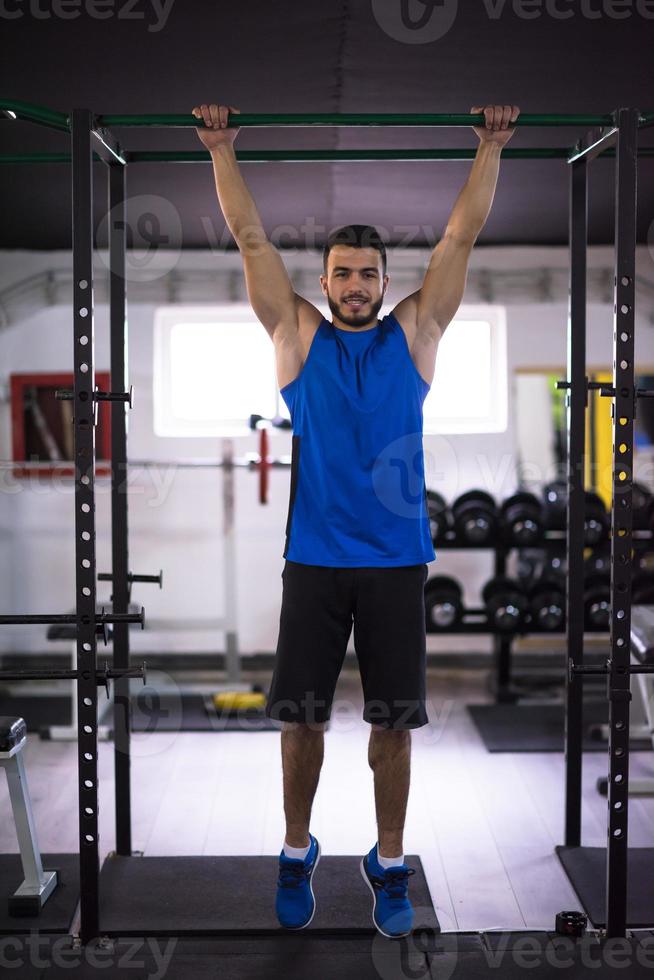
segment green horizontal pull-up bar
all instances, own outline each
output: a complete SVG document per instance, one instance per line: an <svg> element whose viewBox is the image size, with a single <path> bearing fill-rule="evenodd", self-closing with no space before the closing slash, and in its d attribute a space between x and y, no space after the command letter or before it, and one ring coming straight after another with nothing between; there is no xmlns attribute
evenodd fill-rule
<svg viewBox="0 0 654 980"><path fill-rule="evenodd" d="M240 127L301 127L322 126L335 127L382 126L403 127L466 127L485 124L484 113L471 114L465 113L451 114L367 113L346 113L336 114L314 113L290 114L243 114L228 115L228 124ZM97 116L98 123L103 126L190 127L203 127L203 121L190 114L164 115L111 115ZM613 125L613 115L564 114L520 114L515 126L598 126Z"/></svg>
<svg viewBox="0 0 654 980"><path fill-rule="evenodd" d="M474 159L476 149L447 149L405 149L305 150L268 150L236 151L236 158L241 162L365 162L386 161L407 162L437 160L460 161ZM124 153L129 163L152 162L209 163L211 158L207 151L133 151ZM568 159L572 151L565 148L536 148L513 149L509 148L502 151L502 157L512 159ZM55 163L71 163L71 155L63 153L0 154L0 164ZM638 151L638 157L654 157L654 147L641 147ZM615 157L615 148L610 148L598 155L602 157ZM101 162L101 158L93 153L94 162Z"/></svg>
<svg viewBox="0 0 654 980"><path fill-rule="evenodd" d="M228 122L241 127L308 127L312 126L351 127L365 126L376 127L465 127L485 124L484 114L454 113L413 114L409 113L333 113L267 114L244 113L229 116ZM95 116L95 124L100 126L143 127L196 127L202 122L190 113L180 114L135 114L123 115L111 114ZM70 130L70 118L68 114L33 104L16 100L0 99L0 110L4 110L10 117L65 131ZM516 122L515 126L548 127L583 126L600 127L615 124L613 114L534 114L522 113ZM642 113L638 122L642 125L650 125L654 119L654 112Z"/></svg>
<svg viewBox="0 0 654 980"><path fill-rule="evenodd" d="M428 149L411 149L386 148L382 149L341 149L277 150L236 150L236 159L243 162L359 162L392 161L401 162L443 160L461 160L474 159L477 152L476 148L454 149L448 148ZM175 162L203 162L210 159L210 155L204 151L134 151L128 155L128 162L168 161ZM558 148L530 149L503 149L502 157L524 158L565 157L569 154L567 150Z"/></svg>
<svg viewBox="0 0 654 980"><path fill-rule="evenodd" d="M69 131L69 119L66 114L44 107L34 105L20 101L1 99L0 104L0 110L4 110L10 117L27 121L62 131Z"/></svg>

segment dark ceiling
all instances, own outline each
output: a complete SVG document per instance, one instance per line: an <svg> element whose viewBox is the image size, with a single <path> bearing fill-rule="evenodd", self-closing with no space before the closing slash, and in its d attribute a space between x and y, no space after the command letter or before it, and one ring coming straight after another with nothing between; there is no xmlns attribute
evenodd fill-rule
<svg viewBox="0 0 654 980"><path fill-rule="evenodd" d="M3 47L1 89L5 96L62 110L83 106L99 113L181 113L203 100L230 103L247 112L468 112L473 104L514 103L528 113L607 113L624 105L654 111L654 3L650 0L379 0L334 0L327 4L254 0L242 4L173 0L69 0L52 5L45 0L7 0L0 14ZM326 230L351 221L376 224L390 244L431 245L439 238L470 162L272 163L242 165L268 233L281 246L321 245ZM568 165L562 160L503 160L493 210L478 243L482 244L564 244L567 240ZM50 249L71 247L70 176L67 164L2 166L0 248ZM217 205L210 166L203 164L134 164L128 168L128 196L157 195L163 214L180 215L183 247L204 248L231 245ZM472 129L286 129L242 129L236 148L477 146ZM592 162L589 198L590 242L612 242L614 162L602 158ZM67 151L67 136L25 122L0 121L0 152ZM115 133L126 148L201 148L193 130L121 129ZM654 158L640 160L638 241L649 241L654 214ZM516 131L510 147L569 146L586 130L524 128ZM106 171L97 164L95 227L100 225L106 201ZM409 30L399 18L403 5L414 20L425 19L424 28ZM642 145L654 146L654 128L642 132Z"/></svg>

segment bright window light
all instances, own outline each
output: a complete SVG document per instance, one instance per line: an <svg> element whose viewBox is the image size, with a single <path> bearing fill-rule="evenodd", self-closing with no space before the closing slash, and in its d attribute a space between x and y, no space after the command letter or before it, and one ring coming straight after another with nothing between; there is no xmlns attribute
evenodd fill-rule
<svg viewBox="0 0 654 980"><path fill-rule="evenodd" d="M173 326L170 335L171 371L171 409L176 418L183 420L200 421L219 418L246 419L254 409L260 414L270 414L274 409L274 392L271 387L272 346L260 324L235 323L227 319L223 322L193 323L181 321Z"/></svg>
<svg viewBox="0 0 654 980"><path fill-rule="evenodd" d="M458 314L448 326L438 346L435 376L423 407L423 429L425 434L443 434L497 432L505 431L507 426L507 380L505 312L502 307L461 307Z"/></svg>
<svg viewBox="0 0 654 980"><path fill-rule="evenodd" d="M177 305L159 308L155 314L154 345L154 426L157 436L206 437L247 435L249 415L289 418L288 410L278 391L273 344L248 304L225 304L208 307ZM423 406L424 434L503 432L507 425L507 378L505 309L498 307L464 307L449 325L438 347L435 378ZM330 318L326 308L320 311Z"/></svg>
<svg viewBox="0 0 654 980"><path fill-rule="evenodd" d="M247 304L230 304L225 306L199 307L176 306L159 308L155 315L154 348L154 425L156 434L162 436L235 436L249 434L248 420L251 413L270 418L278 414L288 418L288 411L278 394L273 343Z"/></svg>

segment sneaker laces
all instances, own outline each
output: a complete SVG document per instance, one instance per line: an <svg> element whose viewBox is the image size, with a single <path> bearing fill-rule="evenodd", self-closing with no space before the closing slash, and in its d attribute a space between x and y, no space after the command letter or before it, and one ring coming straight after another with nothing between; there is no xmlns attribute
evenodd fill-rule
<svg viewBox="0 0 654 980"><path fill-rule="evenodd" d="M300 887L309 871L302 863L293 864L289 863L280 866L279 877L278 883L280 887L287 888L296 888Z"/></svg>
<svg viewBox="0 0 654 980"><path fill-rule="evenodd" d="M401 900L406 898L408 883L408 878L416 873L415 869L409 868L406 870L385 869L383 889L390 899Z"/></svg>

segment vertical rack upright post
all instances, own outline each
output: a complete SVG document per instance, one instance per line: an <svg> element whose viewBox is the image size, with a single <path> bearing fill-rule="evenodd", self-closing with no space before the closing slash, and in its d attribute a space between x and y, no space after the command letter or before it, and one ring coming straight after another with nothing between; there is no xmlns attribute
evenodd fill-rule
<svg viewBox="0 0 654 980"><path fill-rule="evenodd" d="M92 207L93 189L91 137L92 115L88 109L75 109L71 115L72 177L73 308L74 340L74 384L73 395L75 479L75 572L77 641L78 783L79 845L80 868L81 940L84 945L98 934L99 914L99 889L97 727L96 628L96 571L94 474L95 460L95 394Z"/></svg>
<svg viewBox="0 0 654 980"><path fill-rule="evenodd" d="M633 423L636 410L636 395L634 371L635 285L637 192L637 138L639 114L637 109L621 108L616 113L617 136L615 174L615 260L613 357L612 454L611 560L610 655L607 678L609 705L609 755L606 890L606 929L608 938L625 936L627 920L627 894L629 774L630 665L633 444Z"/></svg>
<svg viewBox="0 0 654 980"><path fill-rule="evenodd" d="M569 208L570 269L567 344L567 374L566 413L568 441L567 450L567 519L566 524L567 576L566 605L567 651L568 664L582 665L584 652L583 570L585 490L584 485L585 411L587 400L586 358L587 248L587 158L583 157L570 165ZM579 846L581 842L583 675L566 670L565 751L565 842L567 846Z"/></svg>
<svg viewBox="0 0 654 980"><path fill-rule="evenodd" d="M126 311L126 232L125 207L126 164L117 162L115 158L108 161L109 254L110 292L110 350L111 388L113 392L127 392L128 358ZM127 431L128 407L125 401L115 400L111 402L111 516L112 538L112 592L114 613L127 613L129 600L128 567L128 508ZM131 766L130 681L128 676L116 678L114 688L114 744L116 852L121 855L132 855L131 811ZM115 623L113 641L114 666L128 668L130 658L128 624Z"/></svg>

